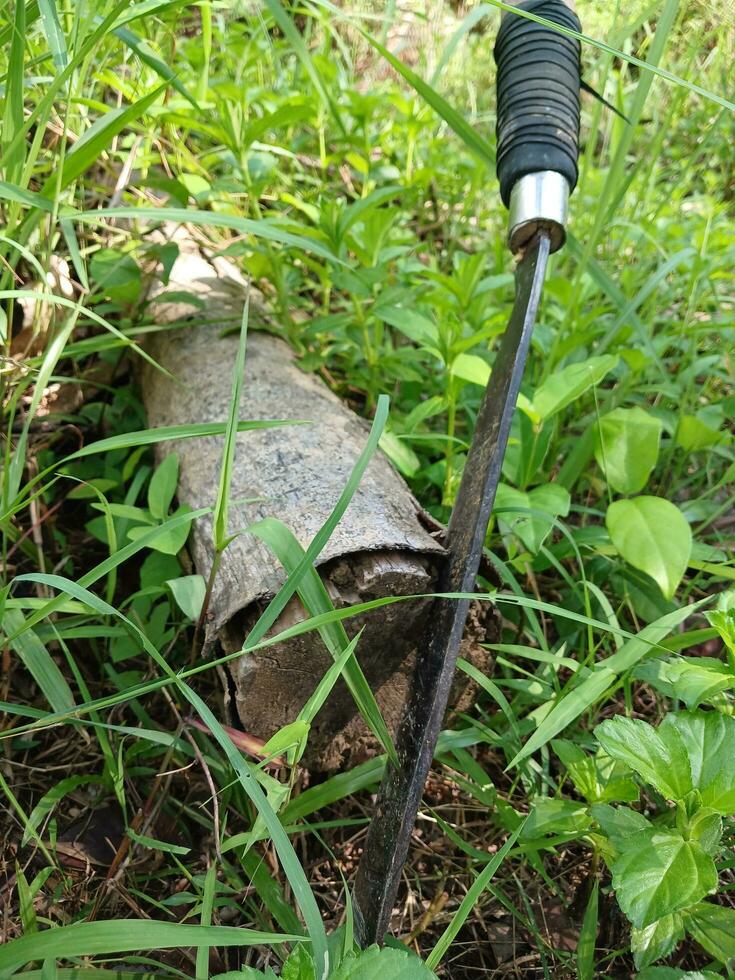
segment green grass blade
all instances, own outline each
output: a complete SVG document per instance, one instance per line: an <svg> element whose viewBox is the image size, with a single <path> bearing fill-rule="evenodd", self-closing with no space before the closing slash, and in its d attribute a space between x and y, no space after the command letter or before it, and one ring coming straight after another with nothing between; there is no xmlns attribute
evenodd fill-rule
<svg viewBox="0 0 735 980"><path fill-rule="evenodd" d="M59 668L42 642L30 627L18 609L6 608L3 618L3 630L9 638L10 646L20 659L37 684L46 699L54 711L68 711L75 706L73 694Z"/></svg>
<svg viewBox="0 0 735 980"><path fill-rule="evenodd" d="M282 229L276 223L265 220L253 220L230 214L183 208L173 208L122 207L118 208L103 208L92 211L79 212L75 220L90 223L97 223L106 217L118 220L129 220L134 219L157 222L187 223L199 226L226 228L242 234L250 235L290 247L313 253L328 261L343 265L345 264L327 248L315 239L291 233Z"/></svg>
<svg viewBox="0 0 735 980"><path fill-rule="evenodd" d="M63 466L74 460L101 453L177 440L224 435L226 431L226 423L212 422L214 423L190 423L135 431L105 438L90 444L64 458L56 467ZM237 431L241 432L295 424L309 424L302 420L245 420L237 422Z"/></svg>
<svg viewBox="0 0 735 980"><path fill-rule="evenodd" d="M127 28L123 27L117 27L111 32L117 37L128 47L132 50L141 61L149 67L180 94L200 113L202 110L195 98L184 85L174 70L155 54L146 41Z"/></svg>
<svg viewBox="0 0 735 980"><path fill-rule="evenodd" d="M311 725L326 701L335 684L353 655L363 631L360 631L343 650L321 679L313 692L299 713L298 720L304 721Z"/></svg>
<svg viewBox="0 0 735 980"><path fill-rule="evenodd" d="M276 621L290 599L294 594L302 578L312 566L329 539L334 529L344 514L353 496L372 457L376 451L388 416L389 401L386 395L381 395L378 400L372 427L366 444L331 514L313 538L301 561L261 615L248 636L243 647L244 652L253 649ZM328 615L337 615L338 611Z"/></svg>
<svg viewBox="0 0 735 980"><path fill-rule="evenodd" d="M593 887L585 912L579 937L576 955L577 961L577 974L578 980L594 980L595 974L595 956L598 925L599 905L598 901L599 895L599 881L596 880Z"/></svg>
<svg viewBox="0 0 735 980"><path fill-rule="evenodd" d="M319 980L328 976L328 954L325 930L318 907L299 860L283 827L248 765L217 719L205 703L170 666L141 629L123 614L90 591L83 580L77 583L58 575L30 573L15 580L40 582L82 601L101 615L118 618L128 628L151 658L194 708L223 750L240 783L254 805L269 834L303 915L312 945ZM48 613L59 597L35 614ZM95 580L101 577L101 564L94 571ZM119 553L109 560L118 558Z"/></svg>
<svg viewBox="0 0 735 980"><path fill-rule="evenodd" d="M24 128L24 62L26 35L25 4L24 0L15 0L13 26L5 82L5 92L3 122L3 129L1 139L2 157L0 161L5 179L10 183L17 183L22 172L25 153L25 148L20 138Z"/></svg>
<svg viewBox="0 0 735 980"><path fill-rule="evenodd" d="M54 209L54 203L51 199L40 194L4 180L0 180L0 199L6 200L40 210L47 213L53 213Z"/></svg>
<svg viewBox="0 0 735 980"><path fill-rule="evenodd" d="M645 627L638 636L633 637L616 653L599 664L591 674L579 683L576 675L570 680L565 690L522 749L511 761L508 768L513 767L546 744L603 697L608 688L617 681L619 675L633 667L647 654L673 629L692 615L696 604L685 606L666 615Z"/></svg>
<svg viewBox="0 0 735 980"><path fill-rule="evenodd" d="M47 958L62 959L100 954L131 952L148 949L163 949L210 946L229 947L275 944L299 940L303 937L264 932L231 926L204 926L134 919L117 919L112 921L84 922L52 928L13 940L0 947L0 977L7 977L27 963Z"/></svg>
<svg viewBox="0 0 735 980"><path fill-rule="evenodd" d="M461 23L449 40L444 48L433 73L430 82L432 86L436 86L446 65L450 62L460 43L473 29L478 23L488 16L490 9L486 4L481 4L470 9L464 17Z"/></svg>
<svg viewBox="0 0 735 980"><path fill-rule="evenodd" d="M233 368L228 418L225 429L225 435L220 476L214 511L214 544L216 552L222 552L226 546L230 494L241 398L244 376L249 308L249 292L243 310L237 354Z"/></svg>
<svg viewBox="0 0 735 980"><path fill-rule="evenodd" d="M96 25L95 29L86 39L63 70L56 75L51 83L46 86L43 96L23 121L22 126L13 133L7 145L3 144L3 159L14 159L16 154L20 153L21 161L24 153L24 145L28 134L39 121L45 119L51 109L58 94L69 81L74 71L92 52L98 43L103 39L118 16L128 5L127 0L121 0L105 18ZM12 182L18 182L18 175L10 176L6 170L5 175ZM8 137L7 129L3 135L3 139ZM22 5L19 0L17 6Z"/></svg>
<svg viewBox="0 0 735 980"><path fill-rule="evenodd" d="M434 971L449 949L453 941L477 902L516 841L523 827L522 823L509 837L494 857L482 870L468 890L452 920L437 942L426 961L426 965Z"/></svg>
<svg viewBox="0 0 735 980"><path fill-rule="evenodd" d="M88 586L107 576L111 571L146 547L162 534L210 513L211 508L203 508L199 510L179 514L152 528L134 541L120 549L81 577L77 583L68 583L76 589L86 590ZM38 609L24 622L22 630L27 630L60 608L64 601L64 596L49 601ZM61 576L38 573L30 573L15 578L15 582L28 581L49 585L55 588L63 587L68 581ZM70 594L87 602L86 595L71 590ZM115 610L107 607L103 615L117 614ZM10 637L11 642L20 634L17 632Z"/></svg>
<svg viewBox="0 0 735 980"><path fill-rule="evenodd" d="M301 34L279 0L265 0L265 4L279 27L283 32L305 69L318 93L330 111L342 134L346 136L347 132L338 107L315 65Z"/></svg>
<svg viewBox="0 0 735 980"><path fill-rule="evenodd" d="M660 67L656 59L650 58L644 61L595 38L565 27L531 12L498 0L488 0L488 4L500 10L541 24L569 37L578 39L581 43L589 45L641 69L641 75L656 76L688 90L731 111L735 111L735 103L699 85ZM669 16L671 6L678 7L678 0L674 0L666 5L663 12L658 15L657 28L663 26L667 36L673 23Z"/></svg>
<svg viewBox="0 0 735 980"><path fill-rule="evenodd" d="M205 877L201 902L200 925L207 927L211 925L212 916L217 880L217 865L213 862L208 869ZM209 974L210 946L200 946L197 951L195 970L195 980L208 980Z"/></svg>
<svg viewBox="0 0 735 980"><path fill-rule="evenodd" d="M363 36L368 41L438 114L475 154L492 168L495 164L495 150L464 118L459 112L455 109L429 84L409 68L379 42L363 31Z"/></svg>
<svg viewBox="0 0 735 980"><path fill-rule="evenodd" d="M74 145L65 158L61 180L61 188L66 187L95 163L117 135L123 131L129 124L140 118L166 90L169 84L163 83L141 99L127 106L111 110L98 118ZM52 195L57 187L57 176L52 174L42 189L42 194L46 196Z"/></svg>
<svg viewBox="0 0 735 980"><path fill-rule="evenodd" d="M68 54L65 37L58 16L55 0L38 0L38 4L43 30L52 55L52 59L57 71L63 71L68 63Z"/></svg>
<svg viewBox="0 0 735 980"><path fill-rule="evenodd" d="M252 774L248 765L205 702L186 683L180 682L182 692L195 709L225 753L243 788L255 806L267 830L303 916L312 946L317 980L324 980L328 976L329 962L326 934L320 912L302 866L278 817L268 802L263 791Z"/></svg>
<svg viewBox="0 0 735 980"><path fill-rule="evenodd" d="M344 679L365 722L397 765L397 758L390 734L384 721L374 695L356 659L348 657L344 670ZM291 531L281 522L273 518L268 518L248 528L248 531L264 541L277 557L289 575L294 574L304 561L305 552ZM296 590L310 616L317 616L335 609L318 571L312 565L302 576ZM337 662L350 645L350 640L341 622L335 622L319 628L319 633L333 659Z"/></svg>

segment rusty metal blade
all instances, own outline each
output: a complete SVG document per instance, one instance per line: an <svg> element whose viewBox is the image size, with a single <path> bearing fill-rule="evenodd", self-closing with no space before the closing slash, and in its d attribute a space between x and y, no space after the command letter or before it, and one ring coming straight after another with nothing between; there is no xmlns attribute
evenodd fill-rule
<svg viewBox="0 0 735 980"><path fill-rule="evenodd" d="M418 808L446 709L470 600L437 599L430 617L426 637L396 741L399 767L388 764L355 882L354 897L355 936L362 947L381 942L387 931ZM473 592L515 407L539 303L550 247L548 235L541 233L516 268L516 296L513 310L499 349L477 421L475 432L447 533L449 555L439 585L439 593Z"/></svg>

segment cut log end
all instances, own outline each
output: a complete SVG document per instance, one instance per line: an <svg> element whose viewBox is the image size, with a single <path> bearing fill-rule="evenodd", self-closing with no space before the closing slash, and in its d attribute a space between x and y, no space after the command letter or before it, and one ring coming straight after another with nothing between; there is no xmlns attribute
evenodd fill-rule
<svg viewBox="0 0 735 980"><path fill-rule="evenodd" d="M232 475L229 531L233 537L221 560L210 602L211 626L227 654L240 650L253 624L286 577L280 563L259 538L245 532L249 525L273 516L287 525L304 549L329 517L368 438L366 427L319 379L300 370L289 348L271 335L250 334L239 418L309 420L309 424L242 432L238 437ZM237 337L223 334L223 326L239 319L246 290L237 270L186 247L172 270L168 289L180 298L183 291L196 297L198 303L169 303L163 291L154 305L160 323L180 322L151 339L148 349L168 375L145 365L140 378L151 427L194 422L223 422L228 414L231 368L236 359ZM336 608L390 596L421 596L436 590L438 564L446 554L405 483L380 452L369 463L358 489L318 559L318 571ZM232 721L254 736L267 739L295 718L334 661L322 638L316 630L232 660L222 672ZM363 629L355 655L391 730L396 730L432 600L414 597L345 620L344 627L351 638ZM363 723L345 684L340 678L314 721L304 762L311 768L330 771L358 762L379 748ZM174 450L180 457L178 501L193 508L210 507L216 496L223 441L219 436L156 446L159 459ZM196 522L190 544L196 570L208 578L214 557L211 517ZM293 597L270 635L308 618L299 600ZM486 654L473 642L464 655L480 661Z"/></svg>

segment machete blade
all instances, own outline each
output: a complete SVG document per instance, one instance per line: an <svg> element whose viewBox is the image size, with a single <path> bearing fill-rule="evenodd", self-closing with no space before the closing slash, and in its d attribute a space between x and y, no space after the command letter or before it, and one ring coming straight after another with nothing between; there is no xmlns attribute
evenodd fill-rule
<svg viewBox="0 0 735 980"><path fill-rule="evenodd" d="M388 763L356 878L354 894L355 936L361 947L381 942L388 927L417 812L446 709L470 600L437 598L428 619L429 626L419 656L406 709L396 739L399 767ZM516 296L511 316L501 342L477 420L475 432L447 532L448 557L439 581L439 593L473 593L513 416L541 294L550 248L549 236L541 232L530 245L516 268Z"/></svg>

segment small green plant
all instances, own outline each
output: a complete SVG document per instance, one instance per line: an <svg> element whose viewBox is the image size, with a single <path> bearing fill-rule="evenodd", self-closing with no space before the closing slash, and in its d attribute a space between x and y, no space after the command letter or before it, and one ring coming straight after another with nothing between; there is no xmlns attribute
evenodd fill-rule
<svg viewBox="0 0 735 980"><path fill-rule="evenodd" d="M537 800L523 834L530 838L553 834L584 836L590 840L609 868L617 901L631 924L631 946L637 967L642 969L671 953L687 934L723 965L735 955L735 909L705 899L717 894L719 884L718 861L727 845L723 826L735 813L735 717L712 710L668 712L657 728L639 719L617 716L598 725L594 733L600 747L592 757L571 741L559 740L552 744L583 804L563 798ZM639 784L643 792L643 804L637 809L630 805L639 799Z"/></svg>
<svg viewBox="0 0 735 980"><path fill-rule="evenodd" d="M372 946L364 950L346 948L346 930L341 930L329 938L330 960L330 980L385 980L430 980L436 976L421 960L408 950L388 946L383 948ZM263 972L249 967L239 973L243 980L276 980L280 975L280 980L315 980L314 962L307 945L297 945L284 963L278 975L270 968Z"/></svg>

